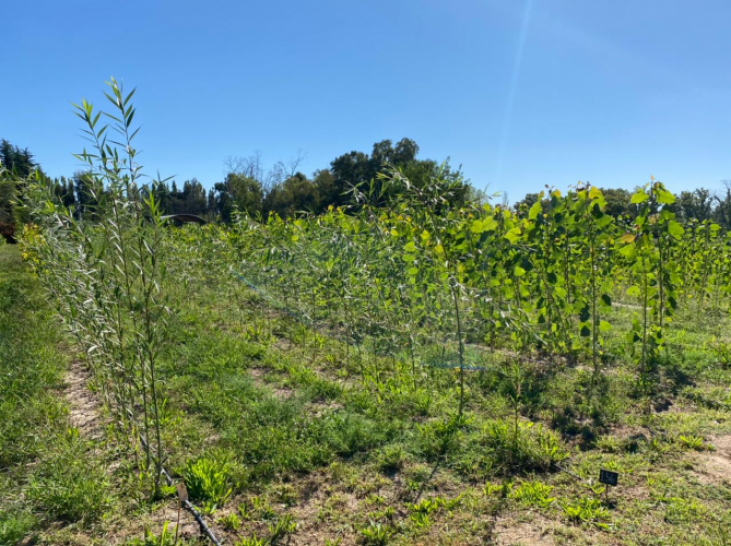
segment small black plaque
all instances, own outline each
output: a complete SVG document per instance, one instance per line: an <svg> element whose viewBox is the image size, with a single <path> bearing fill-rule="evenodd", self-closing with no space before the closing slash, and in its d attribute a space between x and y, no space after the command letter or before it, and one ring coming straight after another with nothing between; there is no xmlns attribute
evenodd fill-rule
<svg viewBox="0 0 731 546"><path fill-rule="evenodd" d="M600 483L612 486L617 486L618 482L618 478L619 474L618 473L602 469L600 469L600 474L599 479Z"/></svg>

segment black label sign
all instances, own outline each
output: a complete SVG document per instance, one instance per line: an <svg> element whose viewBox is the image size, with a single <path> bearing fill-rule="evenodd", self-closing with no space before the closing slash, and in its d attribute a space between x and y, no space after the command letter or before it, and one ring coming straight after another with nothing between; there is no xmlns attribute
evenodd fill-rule
<svg viewBox="0 0 731 546"><path fill-rule="evenodd" d="M602 469L600 469L600 474L599 479L600 483L612 486L617 486L618 482L618 478L619 474L618 473Z"/></svg>

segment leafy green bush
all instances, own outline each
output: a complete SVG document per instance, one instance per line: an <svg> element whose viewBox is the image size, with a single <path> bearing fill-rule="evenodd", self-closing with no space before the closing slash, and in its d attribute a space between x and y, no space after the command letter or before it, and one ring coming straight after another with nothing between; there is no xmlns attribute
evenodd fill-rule
<svg viewBox="0 0 731 546"><path fill-rule="evenodd" d="M678 442L683 449L698 451L704 451L712 449L712 447L704 441L704 439L700 437L692 435L680 435L678 438Z"/></svg>
<svg viewBox="0 0 731 546"><path fill-rule="evenodd" d="M296 528L296 522L291 515L288 514L281 517L276 523L268 525L268 529L270 534L269 541L270 545L275 546L281 542L285 538L294 532Z"/></svg>
<svg viewBox="0 0 731 546"><path fill-rule="evenodd" d="M455 418L451 417L429 421L423 425L417 425L418 434L417 438L417 442L423 454L428 460L433 461L445 455L454 446L458 444L462 435L461 429L471 422L471 418L464 415L460 415Z"/></svg>
<svg viewBox="0 0 731 546"><path fill-rule="evenodd" d="M391 538L395 533L394 529L387 525L371 521L368 525L360 529L361 543L366 546L384 546L388 544Z"/></svg>
<svg viewBox="0 0 731 546"><path fill-rule="evenodd" d="M227 515L222 517L221 517L216 520L223 528L229 531L237 531L241 525L241 521L236 513L231 513Z"/></svg>
<svg viewBox="0 0 731 546"><path fill-rule="evenodd" d="M380 449L376 455L376 464L381 471L387 473L394 473L402 470L405 464L409 460L409 456L404 449L402 445L395 444L390 444Z"/></svg>
<svg viewBox="0 0 731 546"><path fill-rule="evenodd" d="M541 471L548 471L555 469L555 465L564 460L567 456L555 434L545 429L541 425L535 426L530 422L518 422L516 426L503 421L491 421L483 428L482 445L490 451L496 469L506 473Z"/></svg>
<svg viewBox="0 0 731 546"><path fill-rule="evenodd" d="M28 534L36 525L36 520L32 515L22 512L0 512L0 544L19 544L25 538L27 538Z"/></svg>
<svg viewBox="0 0 731 546"><path fill-rule="evenodd" d="M184 480L191 499L201 501L206 501L214 506L222 507L232 493L232 489L229 484L228 464L207 458L201 458L195 461L189 461L184 472Z"/></svg>
<svg viewBox="0 0 731 546"><path fill-rule="evenodd" d="M567 503L562 506L563 510L570 520L577 522L591 523L601 528L607 528L606 522L610 517L609 511L604 507L598 499L588 498L582 498L574 503Z"/></svg>
<svg viewBox="0 0 731 546"><path fill-rule="evenodd" d="M546 485L539 481L527 481L520 484L510 493L509 497L515 499L523 504L539 508L545 508L555 501L555 497L551 497L550 494L553 490L553 486Z"/></svg>

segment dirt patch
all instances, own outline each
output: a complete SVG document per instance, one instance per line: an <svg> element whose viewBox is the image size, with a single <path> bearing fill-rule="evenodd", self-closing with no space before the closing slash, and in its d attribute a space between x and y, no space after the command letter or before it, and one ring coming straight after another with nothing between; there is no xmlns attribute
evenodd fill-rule
<svg viewBox="0 0 731 546"><path fill-rule="evenodd" d="M343 404L336 402L331 402L327 403L313 403L309 404L309 413L314 417L320 417L327 413L333 413L341 410L344 408Z"/></svg>
<svg viewBox="0 0 731 546"><path fill-rule="evenodd" d="M345 521L341 521L335 514L355 514L361 509L359 501L354 494L341 492L334 494L325 490L318 490L305 502L290 512L300 523L297 534L293 537L293 544L299 545L316 544L325 544L327 540L334 542L338 541L343 546L355 544L357 539L354 531Z"/></svg>
<svg viewBox="0 0 731 546"><path fill-rule="evenodd" d="M272 395L280 399L289 399L294 394L294 390L290 388L267 383L265 379L265 376L270 373L276 373L271 370L263 368L249 368L248 372L255 385L260 388L271 391Z"/></svg>
<svg viewBox="0 0 731 546"><path fill-rule="evenodd" d="M731 486L731 460L721 455L714 454L699 457L699 462L696 473L700 482L709 485L721 483Z"/></svg>
<svg viewBox="0 0 731 546"><path fill-rule="evenodd" d="M499 546L527 546L540 545L553 546L555 543L553 536L553 523L540 517L537 517L531 521L517 524L513 521L498 520L494 533L495 544Z"/></svg>
<svg viewBox="0 0 731 546"><path fill-rule="evenodd" d="M697 454L694 458L696 465L696 474L700 482L709 485L718 484L731 485L731 435L727 435L712 439L711 443L714 447L715 451L701 454Z"/></svg>
<svg viewBox="0 0 731 546"><path fill-rule="evenodd" d="M616 302L612 302L612 306L615 307L631 309L636 310L640 310L643 308L639 305L629 304L617 302L615 301ZM648 311L652 308L647 308Z"/></svg>
<svg viewBox="0 0 731 546"><path fill-rule="evenodd" d="M290 352L296 347L294 343L289 339L285 337L277 336L272 345L281 351L286 352Z"/></svg>
<svg viewBox="0 0 731 546"><path fill-rule="evenodd" d="M69 418L71 425L79 431L80 436L86 439L97 440L103 437L103 433L100 416L100 404L95 395L89 390L88 385L90 374L79 361L74 361L70 366L65 377L66 386L64 390L64 395L69 404Z"/></svg>
<svg viewBox="0 0 731 546"><path fill-rule="evenodd" d="M650 441L651 435L647 428L639 426L621 425L623 426L612 427L609 432L617 440L622 442L635 441Z"/></svg>
<svg viewBox="0 0 731 546"><path fill-rule="evenodd" d="M341 546L356 546L357 535L350 524L351 514L356 514L362 507L355 494L327 488L320 489L317 484L307 484L314 488L307 492L306 498L299 500L294 506L287 508L275 502L271 503L272 508L277 511L278 516L265 521L242 519L241 526L237 531L215 530L217 537L230 545L242 538L255 534L259 537L267 537L270 532L268 527L274 523L277 518L287 514L293 517L297 524L295 532L286 539L289 546L307 546L313 544L326 544L328 540ZM229 500L225 509L218 512L216 517L221 517L238 512L236 507L246 501L243 497ZM186 531L186 527L181 524L181 532Z"/></svg>
<svg viewBox="0 0 731 546"><path fill-rule="evenodd" d="M715 438L711 442L719 453L725 453L727 457L731 457L731 435L726 435Z"/></svg>

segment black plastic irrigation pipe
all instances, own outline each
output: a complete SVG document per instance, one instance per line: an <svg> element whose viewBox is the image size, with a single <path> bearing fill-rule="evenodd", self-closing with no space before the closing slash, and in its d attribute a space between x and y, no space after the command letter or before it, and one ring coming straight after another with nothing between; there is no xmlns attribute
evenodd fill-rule
<svg viewBox="0 0 731 546"><path fill-rule="evenodd" d="M200 532L208 537L211 541L211 542L217 546L222 546L212 531L207 525L202 516L187 498L182 504L183 507L190 512L198 524L199 524ZM169 486L173 486L175 482L166 470L162 467L162 473L166 480Z"/></svg>
<svg viewBox="0 0 731 546"><path fill-rule="evenodd" d="M190 501L186 499L186 500L182 502L182 506L192 515L199 526L201 534L207 536L215 546L222 546L212 531L205 522L202 516ZM175 482L165 468L161 466L161 472L169 486L174 486ZM138 433L138 436L145 449L148 449L148 445L142 435Z"/></svg>
<svg viewBox="0 0 731 546"><path fill-rule="evenodd" d="M554 467L560 471L565 473L570 476L580 481L585 482L586 480L580 476L570 471L557 463L552 463Z"/></svg>

